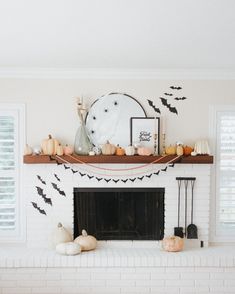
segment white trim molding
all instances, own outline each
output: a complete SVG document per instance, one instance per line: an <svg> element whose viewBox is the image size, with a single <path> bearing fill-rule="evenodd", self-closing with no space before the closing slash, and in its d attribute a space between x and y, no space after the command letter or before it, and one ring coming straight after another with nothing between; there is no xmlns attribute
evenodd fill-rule
<svg viewBox="0 0 235 294"><path fill-rule="evenodd" d="M166 69L144 68L135 69L127 68L0 68L0 78L15 78L22 79L20 78L35 79L153 79L166 80L170 79L177 80L235 80L235 70L209 69Z"/></svg>

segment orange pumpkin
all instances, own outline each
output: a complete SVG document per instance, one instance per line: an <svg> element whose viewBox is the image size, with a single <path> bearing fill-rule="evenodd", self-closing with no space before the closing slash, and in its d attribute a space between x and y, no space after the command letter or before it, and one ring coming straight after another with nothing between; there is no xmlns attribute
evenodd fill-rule
<svg viewBox="0 0 235 294"><path fill-rule="evenodd" d="M187 155L191 155L191 153L193 150L193 148L189 146L185 145L187 146L184 146L184 155L189 156Z"/></svg>
<svg viewBox="0 0 235 294"><path fill-rule="evenodd" d="M169 237L165 237L162 242L162 246L163 250L170 252L175 252L182 251L182 250L184 246L184 240L181 238L177 236L171 236Z"/></svg>
<svg viewBox="0 0 235 294"><path fill-rule="evenodd" d="M118 145L117 146L115 154L119 156L121 156L125 155L125 150L121 147Z"/></svg>

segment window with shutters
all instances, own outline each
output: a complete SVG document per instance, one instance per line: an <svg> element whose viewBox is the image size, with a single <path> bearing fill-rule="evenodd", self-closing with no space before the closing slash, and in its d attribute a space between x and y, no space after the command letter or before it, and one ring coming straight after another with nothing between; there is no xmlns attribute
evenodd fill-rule
<svg viewBox="0 0 235 294"><path fill-rule="evenodd" d="M235 107L227 106L219 106L214 113L214 124L215 138L214 142L216 147L215 148L215 178L214 189L215 193L214 214L214 220L215 226L214 231L215 241L235 241Z"/></svg>
<svg viewBox="0 0 235 294"><path fill-rule="evenodd" d="M9 241L14 240L14 241L22 239L23 227L22 228L23 221L21 207L22 209L23 199L21 199L21 185L20 178L21 180L22 150L22 144L24 140L24 109L22 105L18 105L0 104L0 240L4 240Z"/></svg>

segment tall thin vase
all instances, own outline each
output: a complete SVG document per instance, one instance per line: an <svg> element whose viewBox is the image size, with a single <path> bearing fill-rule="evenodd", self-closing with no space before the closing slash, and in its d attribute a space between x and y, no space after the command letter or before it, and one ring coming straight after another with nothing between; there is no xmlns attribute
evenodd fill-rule
<svg viewBox="0 0 235 294"><path fill-rule="evenodd" d="M76 133L75 139L74 150L76 154L81 155L88 155L92 148L92 144L87 133L87 130L83 119L81 115L80 117L80 125Z"/></svg>

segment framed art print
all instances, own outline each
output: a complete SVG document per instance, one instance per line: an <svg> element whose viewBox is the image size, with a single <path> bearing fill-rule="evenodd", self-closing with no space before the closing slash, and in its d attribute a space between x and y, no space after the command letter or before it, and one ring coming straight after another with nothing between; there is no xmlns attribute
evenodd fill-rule
<svg viewBox="0 0 235 294"><path fill-rule="evenodd" d="M131 117L130 122L130 141L131 145L133 145L137 144L141 146L147 147L151 149L153 154L159 154L159 144L160 122L160 118L158 117Z"/></svg>

